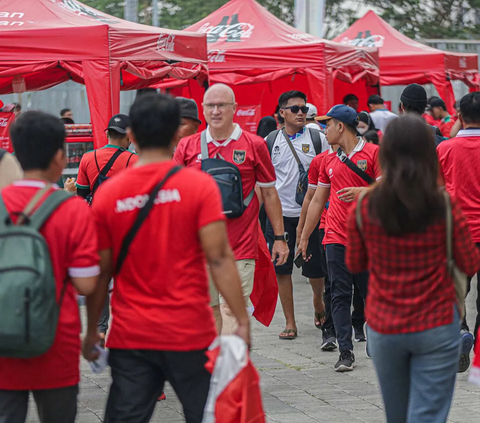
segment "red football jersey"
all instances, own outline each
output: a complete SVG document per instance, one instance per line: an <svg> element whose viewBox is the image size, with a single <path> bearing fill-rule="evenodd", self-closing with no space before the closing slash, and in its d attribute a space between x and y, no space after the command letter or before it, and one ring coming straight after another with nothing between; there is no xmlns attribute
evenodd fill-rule
<svg viewBox="0 0 480 423"><path fill-rule="evenodd" d="M111 302L113 319L107 343L109 348L182 351L198 350L208 347L215 337L216 333L210 302L205 257L200 243L199 232L202 227L224 219L219 190L214 180L208 175L193 169L182 169L167 181L158 195L154 206L132 243L120 273L115 276L115 284ZM100 186L92 207L97 226L100 250L111 249L115 263L124 239L136 219L139 210L148 199L148 194L174 165L173 160L128 169Z"/></svg>
<svg viewBox="0 0 480 423"><path fill-rule="evenodd" d="M440 166L440 170L445 181L445 187L458 201L467 219L474 242L480 242L480 182L479 178L480 160L480 129L466 129L459 132L455 138L441 142L438 146L437 150Z"/></svg>
<svg viewBox="0 0 480 423"><path fill-rule="evenodd" d="M262 138L241 130L237 124L235 129L230 138L222 142L218 142L212 139L207 130L207 139L210 158L219 158L234 164L239 168L242 179L244 199L248 196L257 183L260 187L274 187L276 178L274 168L265 142ZM237 260L257 258L258 238L258 223L259 203L256 195L241 217L234 219L227 219L227 224L229 240ZM180 165L191 166L201 169L201 133L180 140L173 159Z"/></svg>
<svg viewBox="0 0 480 423"><path fill-rule="evenodd" d="M81 327L76 288L68 282L60 310L58 325L54 343L48 352L38 357L27 359L0 358L0 390L29 390L52 389L72 386L79 383L80 335ZM97 236L90 209L80 198L74 197L61 204L52 214L40 230L46 241L50 252L57 288L57 301L59 300L64 282L68 275L76 277L92 277L100 273L97 245ZM36 180L20 180L2 190L1 194L6 206L14 221L23 210L39 189L45 187L45 182ZM55 185L53 189L59 189Z"/></svg>
<svg viewBox="0 0 480 423"><path fill-rule="evenodd" d="M82 158L79 168L76 184L77 188L89 188L92 190L100 172L110 159L120 147L108 144L108 145L93 151L87 152ZM130 151L126 150L121 154L119 155L107 175L107 177L111 177L115 175L129 167L133 166L138 160L138 155Z"/></svg>
<svg viewBox="0 0 480 423"><path fill-rule="evenodd" d="M346 220L351 203L340 201L337 192L344 188L355 187L367 187L368 183L350 169L338 158L337 154L330 154L325 157L321 166L318 183L320 187L330 188L329 206L326 219L326 224L324 244L339 244L346 245ZM364 171L371 177L378 180L381 174L378 159L379 146L360 140L356 147L349 156L350 160Z"/></svg>
<svg viewBox="0 0 480 423"><path fill-rule="evenodd" d="M322 163L326 155L334 152L331 148L316 156L313 160L311 164L308 172L309 186L310 189L316 189L318 185L319 174ZM327 213L327 209L325 209L321 216L319 229L324 229L325 227L326 217Z"/></svg>

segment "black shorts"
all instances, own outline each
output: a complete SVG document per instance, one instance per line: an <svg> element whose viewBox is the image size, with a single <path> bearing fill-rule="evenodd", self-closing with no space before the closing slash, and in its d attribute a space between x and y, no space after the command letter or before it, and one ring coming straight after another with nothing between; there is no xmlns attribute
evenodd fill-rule
<svg viewBox="0 0 480 423"><path fill-rule="evenodd" d="M302 270L302 275L308 278L314 279L319 278L323 278L325 275L321 265L320 238L318 226L313 232L309 240L309 245L306 253L311 256L310 260L303 265ZM276 274L285 275L291 275L293 272L294 259L296 248L296 230L299 222L299 218L284 217L283 218L285 231L289 236L288 246L290 251L287 261L284 265L278 266L275 265ZM274 236L273 229L268 219L267 221L266 234L266 238L270 251L271 252L274 241Z"/></svg>

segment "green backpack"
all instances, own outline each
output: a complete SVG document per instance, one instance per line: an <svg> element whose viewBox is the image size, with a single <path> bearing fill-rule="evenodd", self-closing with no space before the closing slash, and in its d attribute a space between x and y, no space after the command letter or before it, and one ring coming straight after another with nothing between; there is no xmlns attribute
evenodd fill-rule
<svg viewBox="0 0 480 423"><path fill-rule="evenodd" d="M20 216L16 224L12 223L3 201L0 196L0 357L29 358L38 356L48 351L55 339L59 313L66 286L66 279L63 285L59 304L56 300L56 284L48 246L39 230L55 209L72 196L63 190L53 191L34 214L30 215L35 206L51 187L48 186L39 190Z"/></svg>

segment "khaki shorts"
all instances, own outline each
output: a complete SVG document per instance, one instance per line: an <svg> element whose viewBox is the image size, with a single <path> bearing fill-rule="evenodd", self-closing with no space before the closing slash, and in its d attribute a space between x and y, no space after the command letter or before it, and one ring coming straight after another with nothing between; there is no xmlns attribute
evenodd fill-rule
<svg viewBox="0 0 480 423"><path fill-rule="evenodd" d="M252 304L250 300L250 294L252 293L254 280L255 266L255 260L253 259L237 260L236 262L238 271L239 272L241 281L243 294L247 308L251 308ZM220 304L225 304L226 302L224 298L220 295L216 288L209 273L209 284L211 301L210 306L214 307Z"/></svg>

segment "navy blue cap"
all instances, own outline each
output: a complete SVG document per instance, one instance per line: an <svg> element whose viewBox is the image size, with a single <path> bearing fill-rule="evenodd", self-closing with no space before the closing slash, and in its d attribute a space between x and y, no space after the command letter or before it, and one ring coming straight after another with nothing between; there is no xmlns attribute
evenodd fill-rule
<svg viewBox="0 0 480 423"><path fill-rule="evenodd" d="M346 124L351 125L355 127L357 126L358 122L357 112L352 108L346 105L341 104L335 106L324 116L318 116L314 119L321 122L327 121L331 119L335 119Z"/></svg>

